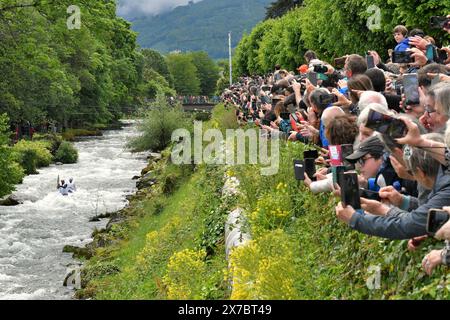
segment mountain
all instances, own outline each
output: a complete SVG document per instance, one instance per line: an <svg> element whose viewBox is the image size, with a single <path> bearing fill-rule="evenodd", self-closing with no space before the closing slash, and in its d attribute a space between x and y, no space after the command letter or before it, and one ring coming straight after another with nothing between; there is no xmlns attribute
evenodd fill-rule
<svg viewBox="0 0 450 320"><path fill-rule="evenodd" d="M238 44L244 32L250 32L257 23L264 19L267 8L273 0L204 0L199 2L177 7L169 12L154 16L139 17L130 19L132 23L132 28L139 33L138 41L142 48L152 48L162 53L166 53L177 50L186 51L206 51L214 59L224 58L228 57L228 31L232 32L232 48Z"/></svg>

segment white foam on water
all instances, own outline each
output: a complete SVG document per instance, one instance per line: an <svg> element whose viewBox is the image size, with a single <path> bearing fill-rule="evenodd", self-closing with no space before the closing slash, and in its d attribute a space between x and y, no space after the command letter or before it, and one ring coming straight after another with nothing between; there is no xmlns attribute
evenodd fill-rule
<svg viewBox="0 0 450 320"><path fill-rule="evenodd" d="M89 219L96 215L121 210L126 204L125 196L135 190L135 181L130 180L139 173L147 164L145 154L133 154L124 149L128 138L137 136L136 127L125 127L123 131L106 131L103 137L85 139L75 144L79 152L79 160L77 164L60 166L53 165L39 170L40 174L26 177L23 184L18 186L14 195L24 203L15 207L0 207L0 276L0 299L70 299L73 292L62 286L68 265L74 262L70 254L65 254L61 251L65 245L83 246L87 244L94 228L104 228L108 220L89 224ZM59 194L56 189L58 175L62 179L74 178L79 191L66 197Z"/></svg>

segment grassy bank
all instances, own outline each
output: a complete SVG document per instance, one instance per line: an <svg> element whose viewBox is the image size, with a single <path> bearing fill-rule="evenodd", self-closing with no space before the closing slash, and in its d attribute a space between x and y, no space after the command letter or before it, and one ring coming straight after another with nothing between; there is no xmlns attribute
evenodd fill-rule
<svg viewBox="0 0 450 320"><path fill-rule="evenodd" d="M157 183L139 192L128 208L116 215L107 231L97 234L95 241L99 245L83 272L83 289L77 292L78 298L111 299L450 299L450 285L447 279L449 271L440 267L432 277L427 277L422 271L420 264L424 255L432 249L442 247L442 243L430 240L416 253L407 252L406 241L389 241L356 233L337 221L334 210L337 199L327 195L312 195L294 180L292 160L299 159L306 146L301 144L281 143L280 169L277 175L266 177L260 175L260 166L246 165L229 168L209 166L175 166L171 164L166 153L161 161L151 164L148 169L154 176ZM227 213L238 205L245 210L247 221L245 228L251 233L253 240L247 245L234 250L231 255L230 270L225 259L224 240L224 225ZM221 195L225 171L239 178L241 195L235 202L226 201ZM233 111L218 106L206 127L223 129L235 126ZM370 270L380 270L380 287L369 289L366 282L375 274ZM234 286L229 290L230 280Z"/></svg>
<svg viewBox="0 0 450 320"><path fill-rule="evenodd" d="M189 165L179 166L171 164L167 151L162 160L151 164L144 170L151 174L156 183L149 187L140 191L127 208L120 213L122 221L96 236L96 243L101 237L107 245L96 249L96 255L88 262L82 274L84 289L77 292L78 298L113 299L224 299L229 296L225 273L227 265L224 253L224 226L227 213L233 204L227 202L222 199L221 191L224 181L225 168ZM208 122L204 127L217 128L224 123L232 124L233 116L222 107L215 110L212 121Z"/></svg>

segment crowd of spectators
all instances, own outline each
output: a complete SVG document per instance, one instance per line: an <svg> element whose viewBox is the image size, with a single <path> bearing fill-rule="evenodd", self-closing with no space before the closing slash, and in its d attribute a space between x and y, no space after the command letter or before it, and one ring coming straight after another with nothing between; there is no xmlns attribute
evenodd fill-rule
<svg viewBox="0 0 450 320"><path fill-rule="evenodd" d="M365 234L393 240L404 239L409 240L408 250L417 250L426 238L433 237L446 242L442 250L431 251L423 260L423 268L429 276L438 265L450 265L450 47L436 47L437 42L419 29L409 30L402 25L393 29L393 35L398 45L388 52L390 58L384 62L376 51L368 51L365 57L357 54L350 54L331 61L324 61L311 49L304 54L305 64L294 71L287 71L277 64L273 73L263 76L242 77L221 95L226 107L236 110L236 120L243 126L250 124L260 127L267 135L316 146L320 155L315 158L316 169L310 177L306 171L302 179L312 193L330 192L343 199L336 207L336 217L351 228ZM443 39L446 32L450 34L450 15L443 25ZM358 199L353 199L354 188L350 182L356 175Z"/></svg>

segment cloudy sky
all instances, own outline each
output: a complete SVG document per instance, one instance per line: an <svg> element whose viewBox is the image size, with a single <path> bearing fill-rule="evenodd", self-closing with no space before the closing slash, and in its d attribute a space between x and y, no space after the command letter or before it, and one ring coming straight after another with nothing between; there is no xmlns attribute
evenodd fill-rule
<svg viewBox="0 0 450 320"><path fill-rule="evenodd" d="M143 14L153 15L168 11L178 6L188 4L189 0L120 0L118 7L118 14L122 16L133 16ZM193 2L198 2L202 0L196 0Z"/></svg>

